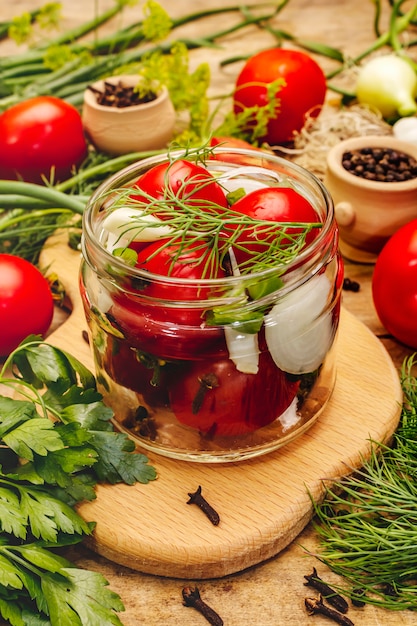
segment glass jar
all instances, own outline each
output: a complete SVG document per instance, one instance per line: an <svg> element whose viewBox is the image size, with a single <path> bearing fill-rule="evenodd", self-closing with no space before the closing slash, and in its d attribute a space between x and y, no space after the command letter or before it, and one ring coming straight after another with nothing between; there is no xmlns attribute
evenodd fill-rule
<svg viewBox="0 0 417 626"><path fill-rule="evenodd" d="M265 187L290 186L313 206L319 226L313 238L302 246L296 256L286 261L269 262L265 267L249 273L231 271L226 275L204 278L183 278L161 274L130 265L116 252L130 234L130 227L118 238L108 232L106 221L132 192L132 185L146 172L169 157L163 155L144 160L124 169L104 182L93 195L84 215L80 288L89 329L99 388L106 403L114 410L114 426L134 439L138 447L176 459L207 463L243 460L272 451L295 439L315 422L324 408L334 388L336 369L334 347L339 320L343 268L338 249L338 234L331 198L322 183L305 169L272 154L251 150L217 148L205 158L205 166L223 188L232 194L244 189L246 193ZM192 152L183 157L190 161L202 158Z"/></svg>

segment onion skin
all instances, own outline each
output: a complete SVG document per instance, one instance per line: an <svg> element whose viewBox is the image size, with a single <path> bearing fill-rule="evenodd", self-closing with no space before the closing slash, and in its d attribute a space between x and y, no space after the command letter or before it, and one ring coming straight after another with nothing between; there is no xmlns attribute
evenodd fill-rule
<svg viewBox="0 0 417 626"><path fill-rule="evenodd" d="M385 119L392 119L414 115L417 111L417 104L415 100L417 93L417 76L410 63L406 60L394 54L390 54L374 58L361 68L356 82L356 96L359 103L374 107L379 110Z"/></svg>

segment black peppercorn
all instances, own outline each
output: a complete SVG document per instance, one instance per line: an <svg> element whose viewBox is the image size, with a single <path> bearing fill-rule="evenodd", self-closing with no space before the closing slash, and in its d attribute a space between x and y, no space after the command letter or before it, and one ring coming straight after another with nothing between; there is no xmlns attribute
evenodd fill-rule
<svg viewBox="0 0 417 626"><path fill-rule="evenodd" d="M402 182L413 179L417 177L417 160L410 155L400 151L389 148L365 147L365 148L347 151L342 156L342 164L343 168L353 175L367 180L381 182Z"/></svg>

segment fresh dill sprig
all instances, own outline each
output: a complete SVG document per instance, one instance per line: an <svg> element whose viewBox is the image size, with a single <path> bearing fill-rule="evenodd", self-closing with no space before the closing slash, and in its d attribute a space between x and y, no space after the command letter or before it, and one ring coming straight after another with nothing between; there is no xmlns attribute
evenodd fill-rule
<svg viewBox="0 0 417 626"><path fill-rule="evenodd" d="M158 239L158 227L171 232L162 238L161 247L153 253L157 254L163 248L169 246L177 246L172 256L172 268L188 247L201 244L202 255L198 261L211 271L203 274L204 278L215 278L217 270L223 263L231 248L244 252L248 258L239 265L240 275L252 274L265 270L274 268L283 274L289 262L297 257L305 245L307 235L314 229L323 226L319 221L315 223L266 221L247 216L233 209L233 205L227 208L219 205L209 199L193 198L196 187L202 190L214 182L211 177L203 180L200 174L183 180L178 189L173 190L169 184L169 164L165 174L165 183L162 197L155 198L139 188L123 188L111 191L111 212L120 208L133 210L127 225L120 229L119 238L138 239L144 230L151 228L156 230L155 239ZM206 150L190 149L187 156L204 162ZM276 182L270 181L269 186L289 186L289 182ZM221 186L221 177L215 178ZM155 222L155 216L161 220ZM116 252L120 257L120 248Z"/></svg>
<svg viewBox="0 0 417 626"><path fill-rule="evenodd" d="M414 355L404 361L401 376L404 399L400 425L395 434L392 447L375 442L370 458L364 461L362 469L327 488L324 503L314 505L316 520L314 525L320 539L320 549L315 556L352 585L347 588L340 586L339 590L353 599L357 598L357 589L365 593L360 599L365 602L389 609L402 610L417 610L417 385L414 373L417 361Z"/></svg>

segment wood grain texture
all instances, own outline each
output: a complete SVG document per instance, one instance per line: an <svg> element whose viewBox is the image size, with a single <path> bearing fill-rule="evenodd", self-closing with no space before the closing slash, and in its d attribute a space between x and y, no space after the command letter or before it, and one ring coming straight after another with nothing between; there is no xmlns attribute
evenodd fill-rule
<svg viewBox="0 0 417 626"><path fill-rule="evenodd" d="M100 554L120 564L151 574L197 579L220 577L242 570L275 556L297 536L312 518L311 496L318 500L323 492L323 481L339 478L359 466L370 453L370 440L382 442L391 436L398 422L401 403L401 391L398 375L386 350L364 324L344 310L342 314L336 353L337 379L334 392L326 408L314 426L296 440L278 451L249 461L214 466L173 460L153 454L147 454L158 472L158 480L148 485L99 486L96 501L81 506L80 511L84 518L98 522L93 537L87 544ZM76 354L87 366L92 367L91 355L81 333L86 324L77 282L80 254L66 246L65 236L48 241L40 261L58 274L72 302L72 314L49 338L49 342ZM221 520L219 527L212 526L197 507L186 506L188 492L195 490L199 484L203 486L203 492L220 514Z"/></svg>

